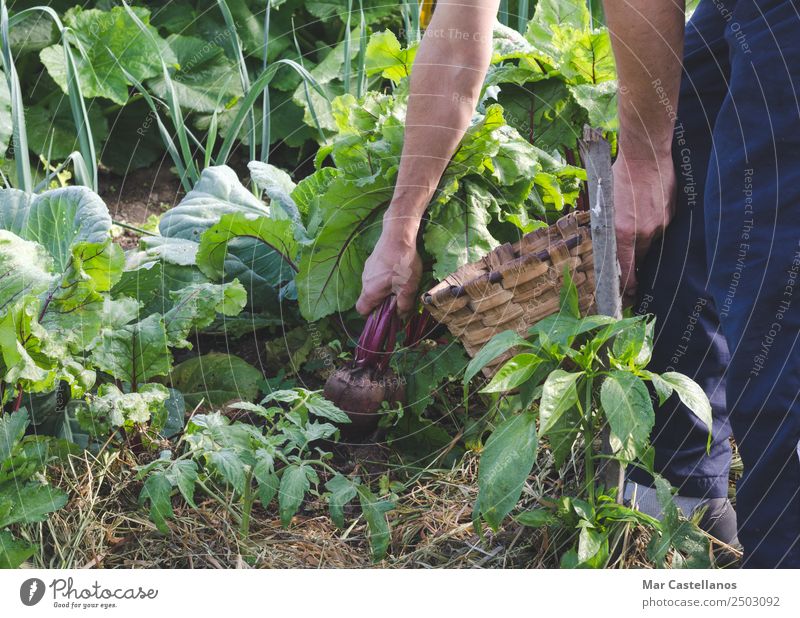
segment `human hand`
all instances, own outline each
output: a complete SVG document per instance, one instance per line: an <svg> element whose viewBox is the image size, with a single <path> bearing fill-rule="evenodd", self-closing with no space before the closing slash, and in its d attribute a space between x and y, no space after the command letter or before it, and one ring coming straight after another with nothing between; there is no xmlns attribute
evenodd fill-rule
<svg viewBox="0 0 800 618"><path fill-rule="evenodd" d="M636 275L636 262L643 258L654 240L660 236L674 215L677 181L671 156L654 157L649 159L628 159L621 150L613 166L615 222L618 258L620 263L623 304L631 304L635 299L637 282Z"/></svg>
<svg viewBox="0 0 800 618"><path fill-rule="evenodd" d="M372 253L366 262L362 277L362 291L355 308L361 315L367 315L390 294L396 294L398 313L402 316L407 315L415 306L417 302L416 297L422 270L422 262L413 241L409 242L402 238L389 227L385 227Z"/></svg>

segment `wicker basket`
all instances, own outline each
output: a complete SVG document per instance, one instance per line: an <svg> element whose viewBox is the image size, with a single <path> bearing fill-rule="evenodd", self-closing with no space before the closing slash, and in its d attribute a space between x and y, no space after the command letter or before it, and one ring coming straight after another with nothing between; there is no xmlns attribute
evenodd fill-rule
<svg viewBox="0 0 800 618"><path fill-rule="evenodd" d="M480 260L464 265L422 296L424 305L436 320L446 325L454 336L461 340L468 354L473 357L489 339L503 330L513 330L524 336L531 325L558 311L564 269L567 265L579 293L579 306L583 315L594 312L594 265L588 212L573 212L561 218L554 224L527 234L516 243L501 245ZM482 369L485 375L491 378L502 364L519 351L513 348Z"/></svg>

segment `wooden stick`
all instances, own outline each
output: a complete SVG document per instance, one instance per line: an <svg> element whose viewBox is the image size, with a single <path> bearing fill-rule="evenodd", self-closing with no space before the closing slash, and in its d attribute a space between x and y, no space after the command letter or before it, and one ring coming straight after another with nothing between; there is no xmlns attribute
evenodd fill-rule
<svg viewBox="0 0 800 618"><path fill-rule="evenodd" d="M580 144L581 153L587 173L596 289L596 304L598 313L620 319L622 315L622 309L620 291L620 268L618 263L614 219L613 179L611 165L610 144L603 138L601 130L585 126ZM617 502L622 504L624 485L624 468L614 459L603 459L598 466L597 473L607 487L618 487ZM607 423L602 430L602 453L609 456L613 453L610 443L610 431Z"/></svg>

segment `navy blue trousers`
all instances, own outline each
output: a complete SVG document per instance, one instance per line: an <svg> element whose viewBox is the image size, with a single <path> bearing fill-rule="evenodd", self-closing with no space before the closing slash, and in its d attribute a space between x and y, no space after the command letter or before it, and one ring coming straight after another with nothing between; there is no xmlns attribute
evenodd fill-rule
<svg viewBox="0 0 800 618"><path fill-rule="evenodd" d="M734 436L744 464L744 474L736 486L736 507L746 568L800 567L800 283L800 8L796 0L702 0L686 29L684 64L673 149L679 187L677 216L640 266L637 312L656 314L656 337L651 370L678 371L693 377L706 390L715 411L711 455L706 454L706 428L674 396L657 411L653 438L657 470L688 496L725 497L731 458L730 435ZM647 483L650 477L638 470L629 470L629 479Z"/></svg>

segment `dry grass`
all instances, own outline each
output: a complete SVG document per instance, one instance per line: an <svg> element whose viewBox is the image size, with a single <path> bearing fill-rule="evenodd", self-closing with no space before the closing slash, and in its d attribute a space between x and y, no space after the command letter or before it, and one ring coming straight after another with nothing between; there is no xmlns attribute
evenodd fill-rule
<svg viewBox="0 0 800 618"><path fill-rule="evenodd" d="M497 534L486 529L481 539L472 526L472 510L477 493L477 458L469 454L452 470L427 470L400 495L396 509L389 514L392 531L392 541L388 557L377 566L370 563L365 523L355 508L348 513L348 528L340 531L330 521L320 500L306 502L289 529L282 529L275 509L254 508L250 534L244 542L237 532L237 523L225 506L197 492L198 509L192 509L177 497L173 502L176 517L168 522L172 534L163 536L148 519L146 510L136 504L141 485L135 478L135 461L127 451L102 453L98 458L86 452L71 458L68 465L53 469L54 481L70 492L69 504L41 524L21 528L18 532L41 545L41 552L31 560L31 566L54 568L361 568L376 566L387 568L555 568L568 540L542 529L529 529L510 520ZM621 541L623 549L612 567L646 567L645 550L649 538L646 530L630 529ZM564 489L564 478L542 476L530 478L523 493L523 505L533 507L541 497L559 495Z"/></svg>

